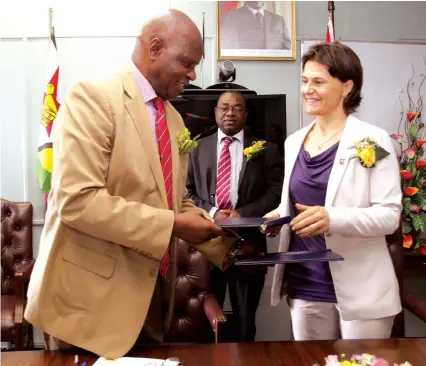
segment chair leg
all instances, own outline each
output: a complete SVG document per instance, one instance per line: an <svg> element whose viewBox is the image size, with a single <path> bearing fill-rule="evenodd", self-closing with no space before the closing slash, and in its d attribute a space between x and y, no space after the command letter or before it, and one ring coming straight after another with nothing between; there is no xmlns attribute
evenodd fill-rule
<svg viewBox="0 0 426 366"><path fill-rule="evenodd" d="M27 332L27 336L26 349L29 350L33 349L34 347L33 329L33 326L30 324L28 324Z"/></svg>
<svg viewBox="0 0 426 366"><path fill-rule="evenodd" d="M14 336L15 350L19 351L24 349L24 345L23 334L22 324L18 324L20 325L16 325L14 331Z"/></svg>

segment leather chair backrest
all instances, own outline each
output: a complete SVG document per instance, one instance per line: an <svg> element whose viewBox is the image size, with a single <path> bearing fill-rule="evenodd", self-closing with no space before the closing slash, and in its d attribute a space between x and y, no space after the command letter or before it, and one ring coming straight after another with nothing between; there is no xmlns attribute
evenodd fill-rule
<svg viewBox="0 0 426 366"><path fill-rule="evenodd" d="M189 246L186 242L179 240L177 254L177 275L175 293L174 315L172 319L171 326L165 340L169 342L194 342L199 343L211 341L211 327L204 312L203 299L210 286L210 264L206 258L198 251Z"/></svg>
<svg viewBox="0 0 426 366"><path fill-rule="evenodd" d="M19 271L27 262L33 259L32 234L33 206L28 202L11 202L1 198L1 295L15 295L15 289L12 282L15 273Z"/></svg>

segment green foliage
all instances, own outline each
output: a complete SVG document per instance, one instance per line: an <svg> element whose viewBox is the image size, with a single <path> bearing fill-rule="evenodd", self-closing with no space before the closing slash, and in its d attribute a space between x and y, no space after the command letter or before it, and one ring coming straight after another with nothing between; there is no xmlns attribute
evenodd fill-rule
<svg viewBox="0 0 426 366"><path fill-rule="evenodd" d="M413 227L415 231L423 231L424 227L426 223L426 217L424 213L416 214L418 213L411 213L410 216L412 219Z"/></svg>
<svg viewBox="0 0 426 366"><path fill-rule="evenodd" d="M412 225L411 224L411 223L406 220L404 220L403 223L403 228L402 226L403 234L407 234L411 232L413 229Z"/></svg>

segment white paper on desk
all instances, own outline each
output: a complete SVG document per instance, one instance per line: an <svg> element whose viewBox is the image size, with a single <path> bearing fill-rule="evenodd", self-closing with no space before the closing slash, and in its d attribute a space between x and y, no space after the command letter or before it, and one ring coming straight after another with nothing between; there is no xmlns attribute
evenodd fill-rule
<svg viewBox="0 0 426 366"><path fill-rule="evenodd" d="M124 357L112 360L106 359L102 357L97 360L93 366L162 366L165 360L161 359L139 358L128 357ZM180 362L172 361L168 361L166 366L178 366Z"/></svg>

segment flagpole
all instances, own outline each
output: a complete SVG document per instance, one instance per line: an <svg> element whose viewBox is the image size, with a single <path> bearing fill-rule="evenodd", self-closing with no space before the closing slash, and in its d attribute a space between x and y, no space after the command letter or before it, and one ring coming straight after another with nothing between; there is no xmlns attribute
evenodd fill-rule
<svg viewBox="0 0 426 366"><path fill-rule="evenodd" d="M51 37L53 22L52 17L53 19L53 8L49 8L48 11L48 34L50 39Z"/></svg>
<svg viewBox="0 0 426 366"><path fill-rule="evenodd" d="M335 8L334 1L328 1L328 10L330 17L331 15L331 19L333 26L333 37L335 40L335 34L336 34L335 30L334 15Z"/></svg>
<svg viewBox="0 0 426 366"><path fill-rule="evenodd" d="M50 49L50 40L52 40L52 35L54 31L53 28L53 8L48 8L48 46ZM47 203L48 198L48 194L44 194L44 215L46 215L46 213L48 206L48 201Z"/></svg>
<svg viewBox="0 0 426 366"><path fill-rule="evenodd" d="M203 54L200 65L201 83L201 88L204 88L204 81L203 68L205 57L205 12L202 12L202 32L203 50Z"/></svg>

